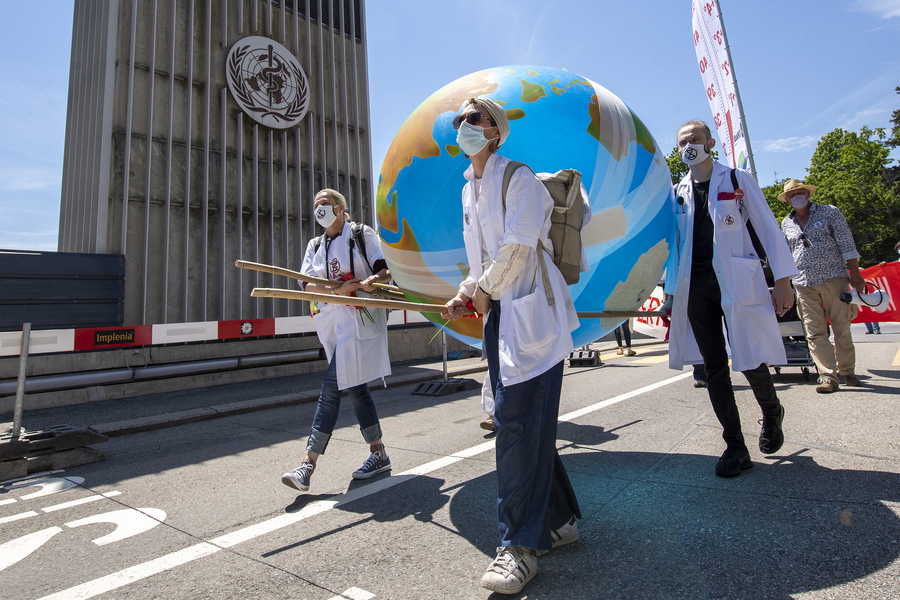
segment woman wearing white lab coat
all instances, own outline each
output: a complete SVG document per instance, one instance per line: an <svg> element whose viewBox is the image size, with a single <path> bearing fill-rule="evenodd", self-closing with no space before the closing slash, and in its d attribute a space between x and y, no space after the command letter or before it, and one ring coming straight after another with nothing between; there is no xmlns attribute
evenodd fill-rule
<svg viewBox="0 0 900 600"><path fill-rule="evenodd" d="M509 134L509 120L501 106L487 99L471 99L454 120L460 146L470 161L462 194L463 232L469 270L457 296L447 303L444 318L458 318L468 304L484 317L483 351L487 359L494 403L500 546L497 557L480 580L483 587L505 594L519 593L537 571L537 552L577 541L578 502L556 449L556 432L564 359L574 347L571 332L579 326L574 304L563 277L552 260L552 245L548 237L553 201L545 187L528 168L518 168L510 179L504 205L502 183L508 160L495 153ZM551 251L539 249L539 241Z"/></svg>
<svg viewBox="0 0 900 600"><path fill-rule="evenodd" d="M367 383L390 374L385 310L376 308L360 309L346 305L319 303L313 319L329 365L325 374L307 446L307 457L303 464L282 476L283 483L301 491L308 491L310 478L320 455L324 453L336 424L342 391L348 391L364 440L370 444L370 455L352 477L364 479L389 470L392 466L384 448L380 423ZM310 292L343 296L360 295L376 291L372 284L389 281L391 277L374 230L367 226L362 226L362 240L354 239L353 228L346 214L346 199L336 191L325 188L316 195L314 208L317 222L326 230L324 236L310 240L300 271L306 275L344 282L337 288L308 283L304 288ZM357 246L360 241L365 245L365 254Z"/></svg>

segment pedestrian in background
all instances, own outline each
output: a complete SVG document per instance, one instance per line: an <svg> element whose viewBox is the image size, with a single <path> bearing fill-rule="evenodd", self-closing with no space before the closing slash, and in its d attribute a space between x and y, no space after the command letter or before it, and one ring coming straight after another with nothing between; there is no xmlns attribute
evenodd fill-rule
<svg viewBox="0 0 900 600"><path fill-rule="evenodd" d="M784 184L784 192L777 197L794 208L782 222L782 230L789 245L799 273L793 280L810 350L819 374L817 393L831 393L839 389L839 375L848 386L862 386L861 382L855 374L856 360L850 324L859 312L855 305L840 301L840 295L853 287L860 293L865 292L865 282L859 270L859 257L851 231L840 209L834 206L811 202L816 187L792 178ZM829 339L829 321L834 335L834 345Z"/></svg>
<svg viewBox="0 0 900 600"><path fill-rule="evenodd" d="M631 347L631 332L628 319L613 331L618 347L617 355L633 356L637 354ZM624 347L623 344L623 337L624 339Z"/></svg>

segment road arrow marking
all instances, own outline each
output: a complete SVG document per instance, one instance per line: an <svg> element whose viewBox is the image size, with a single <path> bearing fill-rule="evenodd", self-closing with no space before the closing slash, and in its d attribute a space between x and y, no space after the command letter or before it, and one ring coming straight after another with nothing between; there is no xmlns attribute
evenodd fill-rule
<svg viewBox="0 0 900 600"><path fill-rule="evenodd" d="M137 509L126 509L99 514L80 519L66 524L70 528L99 523L111 523L116 525L116 530L106 535L92 540L96 545L100 546L122 540L147 531L162 523L167 516L164 510L153 508L141 508Z"/></svg>
<svg viewBox="0 0 900 600"><path fill-rule="evenodd" d="M60 527L53 527L26 535L0 545L0 571L1 571L25 558L40 547L55 535L63 531Z"/></svg>

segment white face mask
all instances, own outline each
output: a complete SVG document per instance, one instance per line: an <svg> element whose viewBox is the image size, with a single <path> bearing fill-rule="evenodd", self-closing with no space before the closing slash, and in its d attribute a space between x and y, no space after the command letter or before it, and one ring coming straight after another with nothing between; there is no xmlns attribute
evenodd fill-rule
<svg viewBox="0 0 900 600"><path fill-rule="evenodd" d="M686 164L690 166L698 164L704 161L709 155L704 146L704 144L688 144L682 149L681 153L682 161Z"/></svg>
<svg viewBox="0 0 900 600"><path fill-rule="evenodd" d="M322 227L327 229L329 227L334 223L337 217L335 213L335 206L327 205L320 205L315 208L314 214L315 219Z"/></svg>
<svg viewBox="0 0 900 600"><path fill-rule="evenodd" d="M792 207L796 209L801 209L805 207L809 202L808 196L804 195L794 195L789 201Z"/></svg>
<svg viewBox="0 0 900 600"><path fill-rule="evenodd" d="M466 155L473 156L482 150L487 144L489 140L484 136L484 128L472 125L464 120L461 124L457 134L457 143Z"/></svg>

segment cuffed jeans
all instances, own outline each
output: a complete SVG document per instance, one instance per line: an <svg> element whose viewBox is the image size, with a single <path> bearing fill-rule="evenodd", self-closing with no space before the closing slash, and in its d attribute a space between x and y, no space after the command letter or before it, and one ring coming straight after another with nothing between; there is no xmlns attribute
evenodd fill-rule
<svg viewBox="0 0 900 600"><path fill-rule="evenodd" d="M799 309L803 320L810 352L815 363L820 376L827 376L838 382L838 374L842 375L855 374L855 348L853 343L850 325L852 320L857 316L857 308L853 305L839 301L840 294L850 289L850 277L837 277L814 286L795 286L797 293ZM828 332L828 321L830 321L834 337L834 345L830 342Z"/></svg>
<svg viewBox="0 0 900 600"><path fill-rule="evenodd" d="M490 379L495 398L494 419L496 430L496 469L498 484L498 515L501 546L519 546L539 550L550 550L552 545L550 531L564 526L573 516L581 517L576 497L556 448L556 435L563 369L562 361L541 375L525 382L506 387L500 382L498 345L501 307L499 301L492 301L485 328L483 344L488 363Z"/></svg>
<svg viewBox="0 0 900 600"><path fill-rule="evenodd" d="M324 377L311 431L307 445L307 450L320 454L324 454L337 420L340 406L341 393L337 386L336 365L336 356L333 356ZM374 403L366 383L346 389L350 397L363 437L367 443L372 444L382 438L382 431Z"/></svg>
<svg viewBox="0 0 900 600"><path fill-rule="evenodd" d="M721 292L713 266L695 266L692 271L687 310L688 318L705 366L708 394L715 413L723 429L722 437L730 449L746 449L741 429L740 417L736 403L730 373L729 362L723 329L724 315L721 305ZM768 366L762 363L757 368L743 372L765 417L780 414L780 404ZM732 325L740 327L739 323Z"/></svg>

